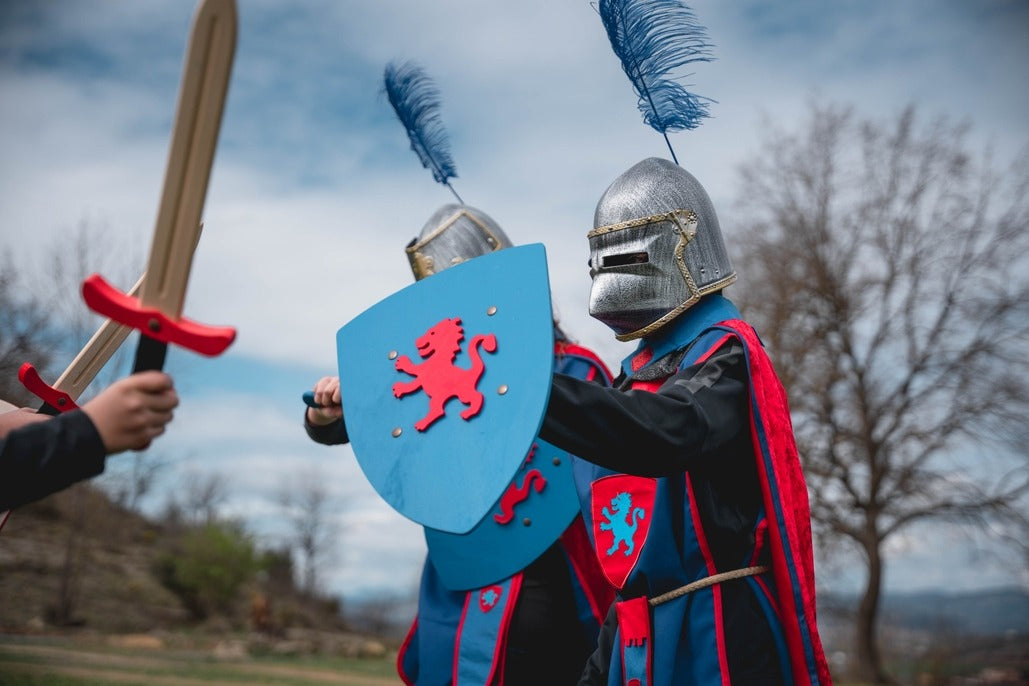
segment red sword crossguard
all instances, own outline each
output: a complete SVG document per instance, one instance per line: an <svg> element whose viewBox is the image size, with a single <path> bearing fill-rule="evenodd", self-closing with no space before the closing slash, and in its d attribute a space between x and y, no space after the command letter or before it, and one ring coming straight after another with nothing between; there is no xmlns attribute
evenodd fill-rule
<svg viewBox="0 0 1029 686"><path fill-rule="evenodd" d="M78 407L71 394L49 385L44 381L31 363L25 362L19 370L18 378L26 389L44 402L41 412L45 414L54 414L66 412Z"/></svg>
<svg viewBox="0 0 1029 686"><path fill-rule="evenodd" d="M173 319L156 307L148 307L142 304L140 299L124 293L110 284L98 274L93 274L84 281L82 288L83 297L87 305L94 311L141 333L164 344L174 344L207 356L215 356L223 353L235 339L236 330L231 327L204 325L185 318Z"/></svg>

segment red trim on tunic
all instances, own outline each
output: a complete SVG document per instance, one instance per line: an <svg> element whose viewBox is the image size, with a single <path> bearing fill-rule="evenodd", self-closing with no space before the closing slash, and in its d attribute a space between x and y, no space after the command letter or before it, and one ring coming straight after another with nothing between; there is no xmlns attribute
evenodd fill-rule
<svg viewBox="0 0 1029 686"><path fill-rule="evenodd" d="M403 659L409 647L417 628L418 623L418 619L416 615L400 647L396 660L396 666L397 672L405 686L414 686L414 682L410 678L405 672L403 668Z"/></svg>
<svg viewBox="0 0 1029 686"><path fill-rule="evenodd" d="M597 560L596 553L589 539L582 516L577 516L561 536L561 544L569 560L572 569L598 623L602 624L606 616L607 609L614 600L615 595L614 590L607 582Z"/></svg>
<svg viewBox="0 0 1029 686"><path fill-rule="evenodd" d="M648 346L640 350L631 358L630 365L632 371L634 372L639 370L652 360L654 352L653 349Z"/></svg>
<svg viewBox="0 0 1029 686"><path fill-rule="evenodd" d="M723 686L730 686L728 662L722 601L721 584L715 584L711 587L714 613L713 621L716 631L716 642L720 673ZM705 562L708 576L718 573L699 514L691 481L688 472L685 476L686 493L689 501L691 519L700 550Z"/></svg>
<svg viewBox="0 0 1029 686"><path fill-rule="evenodd" d="M524 573L520 572L512 577L509 592L509 598L505 606L505 611L499 631L494 654L494 670L490 673L487 683L493 683L496 677L498 686L504 686L504 669L507 651L506 650L507 635L521 588ZM459 686L456 681L454 686Z"/></svg>
<svg viewBox="0 0 1029 686"><path fill-rule="evenodd" d="M470 591L465 594L465 600L460 619L458 625L454 645L453 654L452 683L457 684L458 680L459 672L458 673L461 638L463 634L465 619L467 615L469 607L473 597L479 595L474 591Z"/></svg>
<svg viewBox="0 0 1029 686"><path fill-rule="evenodd" d="M577 355L588 359L603 371L607 380L609 381L614 378L609 369L596 353L591 350L580 345L563 341L555 341L555 350L556 354L560 354L564 353Z"/></svg>

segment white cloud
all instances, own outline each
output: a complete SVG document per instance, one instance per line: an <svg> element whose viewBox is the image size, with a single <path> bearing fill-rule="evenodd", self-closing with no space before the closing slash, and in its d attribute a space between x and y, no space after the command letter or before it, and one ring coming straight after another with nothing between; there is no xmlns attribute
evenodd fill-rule
<svg viewBox="0 0 1029 686"><path fill-rule="evenodd" d="M534 0L497 4L472 0L282 3L263 0L239 0L240 33L221 137L205 208L205 229L193 268L184 314L203 323L237 326L238 338L222 360L173 355L183 403L160 448L180 453L191 467L228 470L236 492L233 503L241 515L265 522L272 512L268 499L276 484L302 465L323 468L337 496L347 500L344 560L332 578L344 589L413 584L424 546L419 529L378 500L345 448L330 451L307 440L300 425L299 393L335 368L335 331L347 320L412 280L402 249L436 207L452 199L419 164L380 92L382 68L389 59L415 59L438 81L459 175L455 185L466 201L494 216L517 243L545 242L556 310L567 333L599 352L612 368L632 349L587 315L586 234L596 201L609 182L642 157L668 155L662 138L643 126L633 95L590 4ZM693 7L711 35L718 61L695 68L694 89L719 101L700 130L671 136L678 156L708 189L724 216L729 216L737 166L756 149L760 111L788 129L798 121L811 92L856 105L862 115L889 116L914 99L927 113L972 118L982 139L995 138L1010 148L1025 141L1028 92L1022 85L1029 22L1005 20L1004 9L1025 20L1025 9L994 5L984 12L955 3L864 3L832 7L807 0L775 5L698 0ZM38 20L0 9L0 239L20 256L41 255L84 218L109 226L135 257L145 255L157 208L191 6L183 2L110 3L99 1L40 5Z"/></svg>

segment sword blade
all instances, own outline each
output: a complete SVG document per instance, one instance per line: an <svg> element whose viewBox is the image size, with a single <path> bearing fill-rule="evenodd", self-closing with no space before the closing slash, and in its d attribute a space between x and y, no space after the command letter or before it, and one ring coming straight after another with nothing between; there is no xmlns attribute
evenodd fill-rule
<svg viewBox="0 0 1029 686"><path fill-rule="evenodd" d="M202 0L194 17L178 99L163 189L146 270L147 276L140 292L140 304L155 308L175 319L180 318L220 126L235 49L237 25L236 0Z"/></svg>

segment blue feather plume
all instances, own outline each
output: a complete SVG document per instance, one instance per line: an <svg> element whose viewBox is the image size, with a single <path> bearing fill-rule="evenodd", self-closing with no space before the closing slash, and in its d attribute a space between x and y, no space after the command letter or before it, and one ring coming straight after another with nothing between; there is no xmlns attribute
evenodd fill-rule
<svg viewBox="0 0 1029 686"><path fill-rule="evenodd" d="M447 186L459 201L463 202L449 183L449 179L457 177L456 168L449 150L449 139L440 115L440 94L434 83L419 66L411 62L398 63L392 62L386 65L384 77L385 89L390 103L407 132L412 148L425 168L429 169L437 182Z"/></svg>
<svg viewBox="0 0 1029 686"><path fill-rule="evenodd" d="M600 0L598 10L612 46L639 99L638 104L645 123L659 132L668 140L667 133L686 129L693 130L709 115L708 104L714 100L693 94L677 80L692 74L682 74L682 68L695 62L709 62L713 59L705 28L698 24L695 14L682 0Z"/></svg>

